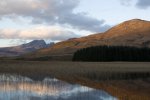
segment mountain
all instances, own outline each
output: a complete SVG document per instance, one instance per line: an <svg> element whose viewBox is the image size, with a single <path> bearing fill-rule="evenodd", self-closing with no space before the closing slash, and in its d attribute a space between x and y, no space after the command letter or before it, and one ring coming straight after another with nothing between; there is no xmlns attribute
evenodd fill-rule
<svg viewBox="0 0 150 100"><path fill-rule="evenodd" d="M150 22L148 21L143 20L139 19L135 19L127 21L126 21L118 25L113 27L107 31L103 33L93 34L95 35L90 35L85 37L77 38L70 39L62 42L57 43L51 47L39 50L38 51L31 54L29 54L33 56L31 57L35 57L48 56L55 57L59 58L59 57L72 56L75 51L81 48L89 47L92 46L103 45L120 46L127 46L144 47L150 47Z"/></svg>
<svg viewBox="0 0 150 100"><path fill-rule="evenodd" d="M33 41L32 41L28 43L17 46L10 47L0 48L0 54L1 58L3 56L16 56L31 52L33 52L39 49L50 47L52 44L47 45L44 40L35 40Z"/></svg>

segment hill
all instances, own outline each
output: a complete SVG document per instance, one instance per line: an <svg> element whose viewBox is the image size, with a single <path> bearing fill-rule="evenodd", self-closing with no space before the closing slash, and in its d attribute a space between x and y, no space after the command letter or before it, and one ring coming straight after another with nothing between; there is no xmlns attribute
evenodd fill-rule
<svg viewBox="0 0 150 100"><path fill-rule="evenodd" d="M70 57L74 54L73 53L79 49L94 46L106 45L115 46L126 46L143 47L150 47L150 22L148 21L143 20L139 19L134 19L132 20L126 21L118 25L113 27L107 31L103 33L93 34L95 35L90 35L85 37L77 38L70 39L62 42L57 43L51 47L39 50L38 51L31 54L29 54L33 57L50 56L60 58L60 57L64 57L65 59L65 56ZM28 56L29 55L25 56L28 57Z"/></svg>

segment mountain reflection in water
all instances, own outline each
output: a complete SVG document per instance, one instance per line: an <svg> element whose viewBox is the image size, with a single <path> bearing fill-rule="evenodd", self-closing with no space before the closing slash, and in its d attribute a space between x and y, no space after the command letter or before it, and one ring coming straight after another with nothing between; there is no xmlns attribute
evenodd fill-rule
<svg viewBox="0 0 150 100"><path fill-rule="evenodd" d="M2 74L0 76L0 100L116 100L116 98L103 91L99 90L97 90L83 86L82 86L75 84L71 84L55 79L50 78L46 78L42 81L35 81L29 78L18 75Z"/></svg>

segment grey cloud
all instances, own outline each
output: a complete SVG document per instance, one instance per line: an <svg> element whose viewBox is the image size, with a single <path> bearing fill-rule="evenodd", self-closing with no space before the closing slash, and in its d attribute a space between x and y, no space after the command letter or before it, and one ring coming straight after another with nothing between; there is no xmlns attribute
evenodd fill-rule
<svg viewBox="0 0 150 100"><path fill-rule="evenodd" d="M28 17L32 18L32 23L36 24L39 23L44 23L52 25L57 24L63 25L80 30L85 30L93 32L101 32L105 31L110 28L110 26L106 24L104 20L99 20L91 17L83 13L84 12L75 13L75 10L79 4L80 3L79 0L2 0L0 3L0 16L4 17L5 16L9 16L13 15L17 16Z"/></svg>
<svg viewBox="0 0 150 100"><path fill-rule="evenodd" d="M80 37L80 36L70 31L66 32L67 31L63 32L64 33L57 36L53 36L53 38L51 35L50 39L53 41L59 41L66 40L70 38L73 38Z"/></svg>
<svg viewBox="0 0 150 100"><path fill-rule="evenodd" d="M136 4L137 7L141 9L146 9L150 7L150 0L138 0L138 2Z"/></svg>
<svg viewBox="0 0 150 100"><path fill-rule="evenodd" d="M131 5L131 1L133 0L120 0L121 4L125 6L127 6Z"/></svg>
<svg viewBox="0 0 150 100"><path fill-rule="evenodd" d="M85 13L79 13L77 14L69 14L62 16L62 20L60 17L59 22L59 23L63 24L67 24L68 22L71 26L75 26L72 28L83 30L87 30L87 29L94 32L98 32L107 30L107 29L111 27L108 25L104 25L105 21L103 20L100 21L100 20L86 16L86 15L83 14Z"/></svg>
<svg viewBox="0 0 150 100"><path fill-rule="evenodd" d="M125 6L131 6L129 5L134 4L134 6L140 9L146 9L150 7L150 0L120 0L120 3ZM137 3L133 4L135 3L131 1L135 1Z"/></svg>

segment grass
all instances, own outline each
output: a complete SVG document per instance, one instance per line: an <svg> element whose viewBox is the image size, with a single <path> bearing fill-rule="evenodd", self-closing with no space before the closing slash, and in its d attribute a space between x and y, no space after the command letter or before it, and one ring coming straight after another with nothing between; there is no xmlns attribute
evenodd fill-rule
<svg viewBox="0 0 150 100"><path fill-rule="evenodd" d="M102 89L117 97L121 100L150 100L150 94L149 96L150 90L150 63L148 62L138 63L137 61L136 63L132 62L99 62L101 63L95 62L49 62L31 61L33 62L25 61L0 61L0 73L13 73L28 76L36 80L37 79L42 79L46 76L56 77L56 78L70 82L74 83L78 83L84 85L99 89Z"/></svg>

